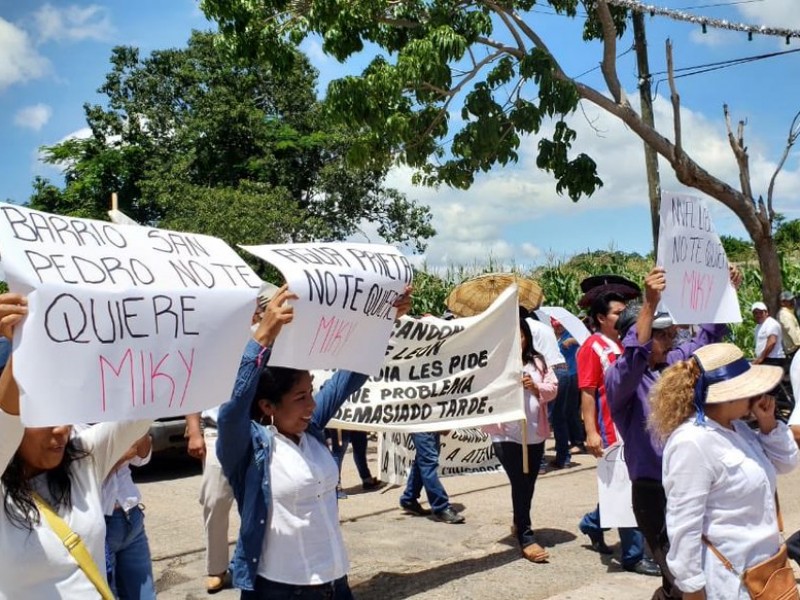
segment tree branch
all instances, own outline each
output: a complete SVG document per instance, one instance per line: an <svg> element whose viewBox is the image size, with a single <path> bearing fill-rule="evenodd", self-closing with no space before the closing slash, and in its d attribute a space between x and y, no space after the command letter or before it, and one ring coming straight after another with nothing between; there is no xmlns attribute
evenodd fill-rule
<svg viewBox="0 0 800 600"><path fill-rule="evenodd" d="M739 176L742 193L752 202L754 202L750 181L749 164L749 159L746 148L744 145L744 122L740 121L738 125L738 135L734 136L731 124L730 112L726 103L723 107L726 127L729 143L736 159L739 170Z"/></svg>
<svg viewBox="0 0 800 600"><path fill-rule="evenodd" d="M771 222L774 218L773 201L774 186L778 175L782 169L787 159L791 149L800 136L800 111L793 118L786 144L783 154L775 171L772 176L768 187L767 202L767 208L770 220Z"/></svg>
<svg viewBox="0 0 800 600"><path fill-rule="evenodd" d="M490 38L479 37L475 40L482 44L511 55L518 59L522 59L525 55L525 50L519 50L511 46L508 46Z"/></svg>
<svg viewBox="0 0 800 600"><path fill-rule="evenodd" d="M620 104L628 103L625 93L619 81L616 69L616 41L617 31L611 13L605 0L597 0L595 7L597 14L602 26L603 32L603 59L601 65L601 70L607 85L615 101Z"/></svg>
<svg viewBox="0 0 800 600"><path fill-rule="evenodd" d="M521 36L511 21L508 15L494 2L486 1L485 5L497 13L515 40L518 48L522 56L524 56L526 48L525 44Z"/></svg>
<svg viewBox="0 0 800 600"><path fill-rule="evenodd" d="M678 163L683 159L682 136L680 110L680 95L678 94L674 76L674 69L671 40L667 38L666 43L667 66L668 70L668 78L671 95L671 101L673 109L673 116L675 140L674 151L674 160L670 162Z"/></svg>

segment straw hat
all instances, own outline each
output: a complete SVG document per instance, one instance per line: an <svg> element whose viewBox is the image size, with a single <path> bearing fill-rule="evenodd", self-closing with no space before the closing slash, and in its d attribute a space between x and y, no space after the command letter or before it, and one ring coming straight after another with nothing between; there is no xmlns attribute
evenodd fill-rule
<svg viewBox="0 0 800 600"><path fill-rule="evenodd" d="M778 385L783 375L783 369L777 366L759 365L750 365L748 370L735 377L709 385L706 398L705 404L715 404L753 397L757 397L769 392ZM728 343L717 343L704 346L695 351L694 355L702 367L707 373L745 359L743 353L736 345Z"/></svg>
<svg viewBox="0 0 800 600"><path fill-rule="evenodd" d="M455 315L459 317L467 317L479 314L488 308L506 288L513 283L517 283L518 291L518 304L529 311L537 308L541 305L543 298L542 287L534 280L522 277L512 273L489 273L466 281L454 288L446 299L447 308Z"/></svg>

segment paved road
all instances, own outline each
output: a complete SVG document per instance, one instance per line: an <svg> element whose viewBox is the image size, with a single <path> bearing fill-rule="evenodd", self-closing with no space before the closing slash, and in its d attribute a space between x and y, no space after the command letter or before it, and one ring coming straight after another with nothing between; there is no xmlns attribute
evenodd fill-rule
<svg viewBox="0 0 800 600"><path fill-rule="evenodd" d="M658 580L621 571L618 561L618 538L615 531L607 533L607 542L616 546L617 556L606 558L587 550L587 538L577 530L578 521L596 502L594 458L584 455L574 457L579 466L541 476L534 499L533 519L543 545L550 547L550 564L533 564L522 560L510 535L511 513L510 489L503 473L444 479L453 504L467 516L465 525L447 525L429 519L404 515L397 506L400 490L394 486L363 494L355 484L359 481L350 457L346 457L343 478L345 487L351 484L349 499L340 502L340 516L351 563L350 582L359 600L443 599L618 600L648 600ZM197 500L199 481L198 468L189 462L161 462L145 473L141 487L147 508L147 530L151 541L159 598L170 600L209 598L204 589L204 565L201 510ZM800 530L800 494L792 493L800 487L800 470L779 480L787 531ZM215 600L229 600L240 596L235 590L226 590L214 596ZM229 540L234 541L238 523L234 508ZM373 472L375 455L370 455Z"/></svg>

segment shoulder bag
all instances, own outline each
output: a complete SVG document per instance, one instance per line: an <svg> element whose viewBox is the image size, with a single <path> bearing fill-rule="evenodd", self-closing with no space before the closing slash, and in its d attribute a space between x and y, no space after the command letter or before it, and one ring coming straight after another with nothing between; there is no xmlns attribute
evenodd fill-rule
<svg viewBox="0 0 800 600"><path fill-rule="evenodd" d="M39 494L33 492L33 499L45 521L61 540L67 550L104 600L114 600L114 596L110 590L106 580L102 575L89 551L78 534L74 533L69 526Z"/></svg>

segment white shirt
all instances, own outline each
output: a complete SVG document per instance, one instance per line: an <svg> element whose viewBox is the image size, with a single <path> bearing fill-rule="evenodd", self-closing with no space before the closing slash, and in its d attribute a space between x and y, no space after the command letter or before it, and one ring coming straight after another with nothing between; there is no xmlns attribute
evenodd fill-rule
<svg viewBox="0 0 800 600"><path fill-rule="evenodd" d="M705 588L707 600L747 600L751 597L738 578L726 569L701 541L701 533L705 535L739 572L775 554L782 542L777 522L775 501L776 472L784 473L794 469L798 459L798 449L787 426L781 422L769 435L758 434L741 421L733 421L734 430L729 430L706 417L706 425L695 425L693 418L677 428L666 442L663 457L663 481L667 499L666 525L671 544L667 560L677 586L684 592L693 592Z"/></svg>
<svg viewBox="0 0 800 600"><path fill-rule="evenodd" d="M59 537L43 522L33 528L32 533L8 520L5 509L0 509L0 599L17 600L23 598L34 598L38 600L53 600L65 598L96 599L101 596L68 552ZM74 439L91 455L73 463L71 481L72 507L58 507L58 513L74 532L80 535L101 572L105 574L105 525L101 503L101 482L117 461L134 442L146 433L151 421L142 421L100 424L78 434ZM19 418L0 411L0 472L4 472L20 444L24 430ZM32 481L32 485L47 501L51 501L43 474ZM0 493L5 494L5 487L0 483Z"/></svg>
<svg viewBox="0 0 800 600"><path fill-rule="evenodd" d="M272 499L268 526L257 571L259 575L269 580L298 585L314 585L333 581L347 575L349 563L339 523L336 490L339 477L338 469L330 451L311 435L302 434L298 445L274 429L274 443L270 471Z"/></svg>
<svg viewBox="0 0 800 600"><path fill-rule="evenodd" d="M526 418L526 443L530 445L542 443L546 439L541 433L539 419L547 419L546 404L541 403L538 396L523 388L523 396ZM489 425L482 428L484 432L490 434L493 443L510 442L518 444L523 444L522 425L521 421L507 421L502 423ZM542 383L544 378L540 371L531 363L523 365L523 374L529 374L536 385Z"/></svg>
<svg viewBox="0 0 800 600"><path fill-rule="evenodd" d="M788 420L788 425L800 425L800 352L797 352L792 359L789 371L792 389L795 400L795 406Z"/></svg>
<svg viewBox="0 0 800 600"><path fill-rule="evenodd" d="M112 515L116 507L122 508L126 513L141 503L141 494L133 481L130 466L143 466L150 462L152 451L152 447L150 451L144 458L136 456L108 475L102 486L102 498L104 515Z"/></svg>
<svg viewBox="0 0 800 600"><path fill-rule="evenodd" d="M755 331L755 356L759 357L765 348L769 337L776 336L776 343L772 350L766 358L782 358L785 356L782 343L782 330L779 322L775 319L768 316L763 323L756 326Z"/></svg>
<svg viewBox="0 0 800 600"><path fill-rule="evenodd" d="M567 363L559 348L558 341L553 329L541 322L531 318L527 318L526 321L530 327L534 349L543 355L548 367Z"/></svg>

